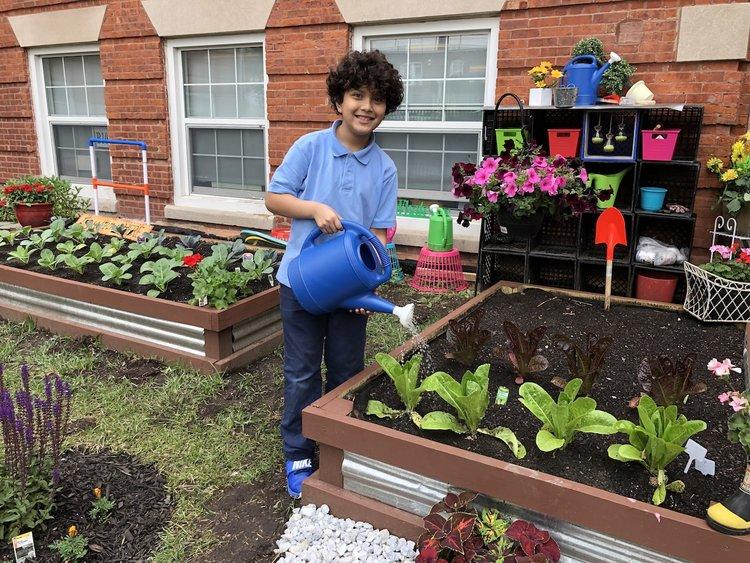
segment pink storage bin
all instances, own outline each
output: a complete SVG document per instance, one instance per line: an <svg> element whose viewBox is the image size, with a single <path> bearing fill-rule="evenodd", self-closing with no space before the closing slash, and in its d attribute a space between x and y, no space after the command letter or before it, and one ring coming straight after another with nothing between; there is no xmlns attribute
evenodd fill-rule
<svg viewBox="0 0 750 563"><path fill-rule="evenodd" d="M644 160L665 161L672 160L676 146L677 138L681 129L656 129L654 130L642 130L642 157Z"/></svg>

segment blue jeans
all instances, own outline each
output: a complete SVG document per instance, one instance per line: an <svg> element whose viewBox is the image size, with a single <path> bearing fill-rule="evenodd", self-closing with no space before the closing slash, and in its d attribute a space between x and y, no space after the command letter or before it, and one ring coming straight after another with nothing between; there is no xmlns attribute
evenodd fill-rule
<svg viewBox="0 0 750 563"><path fill-rule="evenodd" d="M323 315L313 315L304 310L289 287L282 284L280 288L280 306L282 318L284 345L284 406L281 424L281 432L285 459L294 461L313 457L315 442L302 436L302 410L320 397L322 389L321 364L324 356L327 370L325 389L326 393L347 380L364 368L364 356L367 316L339 310Z"/></svg>

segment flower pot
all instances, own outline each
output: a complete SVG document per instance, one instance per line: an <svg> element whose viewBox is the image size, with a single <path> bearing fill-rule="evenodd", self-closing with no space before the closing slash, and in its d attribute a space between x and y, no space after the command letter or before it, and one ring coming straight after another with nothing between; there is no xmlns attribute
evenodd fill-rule
<svg viewBox="0 0 750 563"><path fill-rule="evenodd" d="M661 210L664 204L665 197L667 192L667 188L655 187L642 187L640 190L640 205L643 210L657 212Z"/></svg>
<svg viewBox="0 0 750 563"><path fill-rule="evenodd" d="M552 90L549 88L531 88L529 92L529 106L552 106Z"/></svg>
<svg viewBox="0 0 750 563"><path fill-rule="evenodd" d="M670 161L673 157L680 129L674 129L670 130L662 129L655 129L653 130L642 130L642 151L644 160L663 161Z"/></svg>
<svg viewBox="0 0 750 563"><path fill-rule="evenodd" d="M53 203L44 203L24 204L20 203L15 205L14 209L17 220L23 226L39 227L49 224L52 216L53 208Z"/></svg>
<svg viewBox="0 0 750 563"><path fill-rule="evenodd" d="M530 216L518 217L514 216L511 212L503 208L491 218L501 237L506 237L512 241L519 240L527 240L535 236L539 231L543 222L544 215L540 212Z"/></svg>
<svg viewBox="0 0 750 563"><path fill-rule="evenodd" d="M674 297L675 292L678 279L676 275L668 274L657 272L650 272L646 273L639 273L636 277L636 298L643 300L671 303Z"/></svg>

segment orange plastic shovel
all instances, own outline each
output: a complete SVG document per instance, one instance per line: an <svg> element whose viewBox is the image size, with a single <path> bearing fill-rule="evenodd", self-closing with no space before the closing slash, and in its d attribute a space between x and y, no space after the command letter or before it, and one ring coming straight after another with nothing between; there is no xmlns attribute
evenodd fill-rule
<svg viewBox="0 0 750 563"><path fill-rule="evenodd" d="M605 210L597 220L595 234L595 244L607 244L606 253L605 303L603 308L608 311L610 307L612 276L614 253L616 245L623 245L627 246L627 239L624 218L620 211L617 208L611 207Z"/></svg>

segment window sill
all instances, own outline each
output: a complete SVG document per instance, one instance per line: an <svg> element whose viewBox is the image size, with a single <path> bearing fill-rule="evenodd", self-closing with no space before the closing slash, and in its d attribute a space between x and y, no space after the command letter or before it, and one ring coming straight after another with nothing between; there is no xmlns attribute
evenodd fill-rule
<svg viewBox="0 0 750 563"><path fill-rule="evenodd" d="M239 211L234 211L219 209L211 209L201 206L169 204L165 206L164 213L166 219L234 226L246 228L269 230L273 227L273 214L267 211L262 201L250 202L245 210Z"/></svg>

